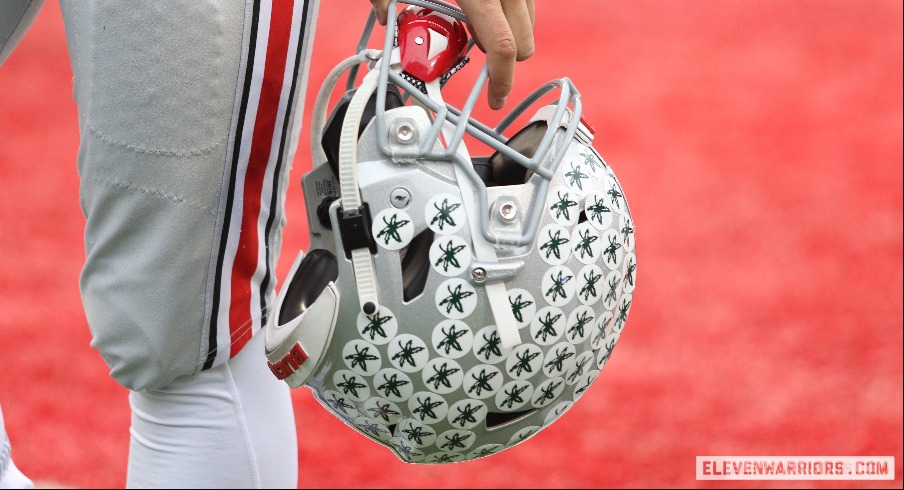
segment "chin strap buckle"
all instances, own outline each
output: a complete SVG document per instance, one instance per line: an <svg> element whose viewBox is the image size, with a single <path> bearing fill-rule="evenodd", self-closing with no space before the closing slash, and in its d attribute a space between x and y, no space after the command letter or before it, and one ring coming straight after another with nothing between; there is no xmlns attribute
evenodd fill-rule
<svg viewBox="0 0 904 490"><path fill-rule="evenodd" d="M338 213L339 230L346 258L351 259L353 250L367 248L372 255L376 253L376 244L373 238L371 228L371 218L368 203L363 203L360 207L348 209L339 208Z"/></svg>

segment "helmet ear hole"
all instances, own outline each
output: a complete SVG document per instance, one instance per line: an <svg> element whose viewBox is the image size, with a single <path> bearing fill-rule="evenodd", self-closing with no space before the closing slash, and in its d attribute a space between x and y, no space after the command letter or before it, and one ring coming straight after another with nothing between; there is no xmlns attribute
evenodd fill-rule
<svg viewBox="0 0 904 490"><path fill-rule="evenodd" d="M400 251L401 257L401 271L403 283L403 302L409 302L423 293L430 268L429 260L429 249L433 241L434 233L431 229L427 228L412 239L408 246Z"/></svg>
<svg viewBox="0 0 904 490"><path fill-rule="evenodd" d="M279 324L285 324L305 312L320 296L329 283L335 281L338 277L338 266L336 257L331 252L321 249L313 249L302 260L298 272L295 277L301 279L292 281L288 286L283 306L279 314Z"/></svg>

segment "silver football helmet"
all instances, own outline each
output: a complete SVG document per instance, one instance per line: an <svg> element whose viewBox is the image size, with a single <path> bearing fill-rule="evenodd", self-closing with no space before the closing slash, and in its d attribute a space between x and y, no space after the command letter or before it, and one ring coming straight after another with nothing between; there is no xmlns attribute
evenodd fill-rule
<svg viewBox="0 0 904 490"><path fill-rule="evenodd" d="M566 77L545 84L520 103L493 129L470 117L488 75L484 66L461 109L443 101L441 88L467 60L469 44L464 15L455 6L435 0L410 0L397 17L390 16L381 50L365 49L373 23L372 14L357 53L331 72L318 94L312 125L313 169L303 177L311 250L298 255L266 329L266 352L272 372L293 387L308 386L324 408L367 437L391 449L403 461L415 463L459 462L490 455L521 443L557 420L586 392L608 360L627 320L636 280L634 225L622 189L612 170L591 144L594 132L581 118L581 96ZM539 108L524 127L507 137L509 126L528 108L558 90L558 98ZM348 73L348 91L327 116L327 107L335 84ZM470 156L464 136L491 149L488 156ZM355 70L363 64L370 70L357 84Z"/></svg>

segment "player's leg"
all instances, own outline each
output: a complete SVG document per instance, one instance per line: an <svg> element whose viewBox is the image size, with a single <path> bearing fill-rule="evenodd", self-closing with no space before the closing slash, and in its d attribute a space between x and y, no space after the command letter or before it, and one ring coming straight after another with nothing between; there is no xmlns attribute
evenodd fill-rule
<svg viewBox="0 0 904 490"><path fill-rule="evenodd" d="M263 336L256 336L245 349L229 362L156 391L133 392L130 397L132 412L131 442L127 484L127 488L191 488L201 485L211 488L296 488L298 483L294 417L289 400L289 387L275 378L262 360ZM293 437L286 437L286 432L291 432Z"/></svg>
<svg viewBox="0 0 904 490"><path fill-rule="evenodd" d="M21 472L13 462L11 450L11 444L6 431L3 417L2 408L0 408L0 489L4 490L11 489L29 489L34 488L32 481Z"/></svg>
<svg viewBox="0 0 904 490"><path fill-rule="evenodd" d="M156 480L179 446L192 446L194 432L184 428L190 419L208 428L204 410L222 410L197 400L226 399L213 388L229 374L236 380L254 376L267 366L257 338L275 296L273 271L280 249L284 198L301 108L316 2L292 1L201 2L190 0L126 3L116 0L62 1L81 135L79 165L81 203L86 219L86 262L81 275L81 293L95 346L118 382L137 393L132 396L136 434L154 434L135 441L130 459L130 484L212 486L199 466L173 478L197 478L190 480ZM204 441L221 449L197 454L192 464L216 466L221 454L246 454L254 423L272 424L273 447L295 447L295 431L288 394L274 383L256 383L257 396L273 404L256 406L244 429L236 417L226 418L234 427L213 431L226 439ZM248 400L237 387L233 399ZM280 467L280 476L295 471Z"/></svg>
<svg viewBox="0 0 904 490"><path fill-rule="evenodd" d="M202 2L184 0L132 3L64 0L62 4L78 109L81 138L78 166L82 209L86 217L86 262L81 274L81 293L95 348L99 350L117 381L133 390L159 389L177 378L220 365L234 355L260 330L275 298L275 263L281 248L285 191L297 136L308 62L303 61L310 48L315 2L254 0L246 2Z"/></svg>

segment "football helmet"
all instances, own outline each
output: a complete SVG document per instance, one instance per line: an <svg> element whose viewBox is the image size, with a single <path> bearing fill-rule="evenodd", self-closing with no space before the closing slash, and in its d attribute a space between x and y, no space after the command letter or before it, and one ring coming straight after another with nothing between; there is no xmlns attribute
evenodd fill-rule
<svg viewBox="0 0 904 490"><path fill-rule="evenodd" d="M266 328L266 352L272 372L293 387L307 386L326 409L363 435L391 449L403 461L415 463L461 462L493 454L523 442L557 420L587 391L605 365L626 323L636 282L634 226L624 193L610 166L592 146L593 130L581 117L581 96L568 78L554 80L537 89L492 128L470 117L489 73L484 65L460 109L444 101L441 89L466 62L470 46L464 16L456 6L440 1L409 0L397 17L390 16L381 50L365 48L374 23L371 15L357 53L330 72L317 97L312 124L313 169L302 178L310 237L310 252L298 254ZM555 100L539 108L523 127L510 133L509 126L548 93ZM348 74L347 91L327 117L330 96L339 80ZM464 136L490 149L488 156L470 156ZM370 70L358 83L355 73L360 65Z"/></svg>

